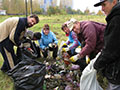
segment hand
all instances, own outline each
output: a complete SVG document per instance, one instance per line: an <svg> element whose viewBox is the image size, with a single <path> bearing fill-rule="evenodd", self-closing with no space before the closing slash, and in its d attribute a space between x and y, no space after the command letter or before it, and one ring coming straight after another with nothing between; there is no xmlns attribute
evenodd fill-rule
<svg viewBox="0 0 120 90"><path fill-rule="evenodd" d="M27 50L33 53L34 52L31 48L27 48Z"/></svg>
<svg viewBox="0 0 120 90"><path fill-rule="evenodd" d="M71 62L76 62L79 58L79 54L72 56L70 59Z"/></svg>
<svg viewBox="0 0 120 90"><path fill-rule="evenodd" d="M90 63L90 59L88 55L86 55L86 63L89 64Z"/></svg>
<svg viewBox="0 0 120 90"><path fill-rule="evenodd" d="M57 44L55 43L51 43L48 45L50 48L54 48L57 47Z"/></svg>
<svg viewBox="0 0 120 90"><path fill-rule="evenodd" d="M68 47L66 48L62 48L62 52L66 52L70 50L69 49Z"/></svg>
<svg viewBox="0 0 120 90"><path fill-rule="evenodd" d="M50 43L48 46L51 48L53 48L53 43Z"/></svg>
<svg viewBox="0 0 120 90"><path fill-rule="evenodd" d="M95 70L96 69L98 71L104 69L102 68L106 67L106 64L102 61L104 60L100 60L104 58L101 58L101 52L99 52L93 60L95 61L93 66Z"/></svg>
<svg viewBox="0 0 120 90"><path fill-rule="evenodd" d="M44 49L45 51L49 49L49 47L45 47Z"/></svg>
<svg viewBox="0 0 120 90"><path fill-rule="evenodd" d="M24 46L24 44L22 42L19 46L19 48L23 48Z"/></svg>
<svg viewBox="0 0 120 90"><path fill-rule="evenodd" d="M95 70L96 69L99 73L99 71L103 71L105 69L106 65L107 64L102 63L104 62L95 61L93 66Z"/></svg>
<svg viewBox="0 0 120 90"><path fill-rule="evenodd" d="M80 53L81 49L81 46L78 46L75 50L76 53Z"/></svg>
<svg viewBox="0 0 120 90"><path fill-rule="evenodd" d="M53 43L53 47L56 48L57 46L57 44L55 43Z"/></svg>
<svg viewBox="0 0 120 90"><path fill-rule="evenodd" d="M65 43L61 46L63 47L67 47L67 44Z"/></svg>

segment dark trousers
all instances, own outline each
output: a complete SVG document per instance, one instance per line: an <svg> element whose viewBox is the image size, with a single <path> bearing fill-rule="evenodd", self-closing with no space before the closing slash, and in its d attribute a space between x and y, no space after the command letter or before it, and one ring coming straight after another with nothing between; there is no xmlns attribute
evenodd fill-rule
<svg viewBox="0 0 120 90"><path fill-rule="evenodd" d="M1 47L0 45L0 51L2 55L4 60L3 64L1 68L1 70L6 71L7 71L13 68L17 63L17 59L13 49L12 48L10 53L5 47Z"/></svg>
<svg viewBox="0 0 120 90"><path fill-rule="evenodd" d="M54 59L56 59L58 50L58 46L51 48L48 49L51 51L53 51L53 55L52 55ZM48 50L43 50L42 55L43 53L44 58L47 58L48 54Z"/></svg>
<svg viewBox="0 0 120 90"><path fill-rule="evenodd" d="M6 71L7 71L13 68L17 63L17 58L14 52L13 45L13 43L7 39L5 40L3 41L5 42L0 43L0 51L4 60L3 64L1 68L1 70Z"/></svg>

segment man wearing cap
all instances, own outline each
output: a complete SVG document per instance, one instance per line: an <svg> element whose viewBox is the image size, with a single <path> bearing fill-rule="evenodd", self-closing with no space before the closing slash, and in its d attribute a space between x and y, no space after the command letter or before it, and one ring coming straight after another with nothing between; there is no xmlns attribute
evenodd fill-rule
<svg viewBox="0 0 120 90"><path fill-rule="evenodd" d="M78 41L77 34L74 31L72 31L73 25L76 20L74 18L71 18L70 20L64 23L61 28L66 33L66 36L68 36L68 40L65 42L65 44L63 44L63 47L64 45L70 45L69 47L66 47L66 48L62 48L63 49L63 51L67 51L69 54L74 55L75 54L75 50L78 46L81 46L81 44L80 43L79 40ZM71 44L71 45L70 44Z"/></svg>
<svg viewBox="0 0 120 90"><path fill-rule="evenodd" d="M104 68L104 73L106 78L107 78L109 82L108 89L106 90L120 90L120 4L118 0L100 0L100 2L94 5L95 7L100 6L102 6L102 12L103 10L106 15L106 18L107 24L104 34L104 47L100 55L97 59L95 63L94 64L94 68L99 71L103 70Z"/></svg>
<svg viewBox="0 0 120 90"><path fill-rule="evenodd" d="M82 22L76 21L74 24L73 31L77 34L78 38L78 39L81 43L81 46L82 48L79 54L75 55L70 58L70 62L71 61L80 65L81 67L82 65L82 71L86 66L85 62L86 63L88 63L88 61L84 61L88 59L85 59L86 55L88 55L90 59L92 59L96 56L98 52L100 52L103 47L104 43L103 40L104 32L106 25L104 24L92 21L80 21Z"/></svg>

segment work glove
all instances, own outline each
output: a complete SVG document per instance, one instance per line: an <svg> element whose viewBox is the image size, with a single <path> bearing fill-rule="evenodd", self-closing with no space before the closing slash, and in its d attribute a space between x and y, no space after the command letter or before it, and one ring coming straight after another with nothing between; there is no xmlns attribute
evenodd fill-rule
<svg viewBox="0 0 120 90"><path fill-rule="evenodd" d="M66 48L62 48L62 52L68 52L69 50L69 48L67 46Z"/></svg>
<svg viewBox="0 0 120 90"><path fill-rule="evenodd" d="M53 48L57 47L57 44L55 43L51 43L53 44Z"/></svg>
<svg viewBox="0 0 120 90"><path fill-rule="evenodd" d="M46 47L43 49L44 51L49 50L49 47Z"/></svg>
<svg viewBox="0 0 120 90"><path fill-rule="evenodd" d="M79 59L79 54L78 54L76 55L75 55L71 57L70 56L70 61L74 63L75 62Z"/></svg>
<svg viewBox="0 0 120 90"><path fill-rule="evenodd" d="M67 44L65 43L61 46L63 47L67 47Z"/></svg>
<svg viewBox="0 0 120 90"><path fill-rule="evenodd" d="M76 53L80 53L81 49L81 46L78 46L75 50Z"/></svg>
<svg viewBox="0 0 120 90"><path fill-rule="evenodd" d="M88 55L86 55L86 64L89 64L90 63L90 59Z"/></svg>
<svg viewBox="0 0 120 90"><path fill-rule="evenodd" d="M47 46L49 46L49 48L53 48L57 46L57 44L55 43L51 43Z"/></svg>
<svg viewBox="0 0 120 90"><path fill-rule="evenodd" d="M53 43L50 43L48 46L51 48L53 48Z"/></svg>
<svg viewBox="0 0 120 90"><path fill-rule="evenodd" d="M23 48L24 46L24 44L22 42L19 46L19 48Z"/></svg>

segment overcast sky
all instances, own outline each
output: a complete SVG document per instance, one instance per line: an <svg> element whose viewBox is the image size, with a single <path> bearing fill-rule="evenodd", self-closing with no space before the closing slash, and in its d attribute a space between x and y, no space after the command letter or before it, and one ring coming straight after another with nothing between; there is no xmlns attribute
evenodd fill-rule
<svg viewBox="0 0 120 90"><path fill-rule="evenodd" d="M99 7L94 7L94 4L100 1L101 0L73 0L73 9L80 9L82 11L86 10L87 6L91 13L92 11L97 12L99 10L101 10L101 6Z"/></svg>

